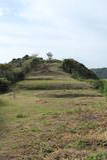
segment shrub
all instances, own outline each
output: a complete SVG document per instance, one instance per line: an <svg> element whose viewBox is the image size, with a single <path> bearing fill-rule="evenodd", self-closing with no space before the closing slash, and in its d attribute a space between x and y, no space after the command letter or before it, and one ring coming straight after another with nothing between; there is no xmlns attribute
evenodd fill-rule
<svg viewBox="0 0 107 160"><path fill-rule="evenodd" d="M85 148L90 146L90 143L88 141L84 140L81 140L77 141L74 145L76 148L81 149L85 149Z"/></svg>
<svg viewBox="0 0 107 160"><path fill-rule="evenodd" d="M16 118L25 118L26 116L20 113L21 114L17 114Z"/></svg>
<svg viewBox="0 0 107 160"><path fill-rule="evenodd" d="M31 64L31 68L33 68L33 69L39 65L39 64L43 63L43 58L40 58L36 57L32 59Z"/></svg>
<svg viewBox="0 0 107 160"><path fill-rule="evenodd" d="M21 80L24 80L25 76L24 72L20 69L22 68L16 68L12 70L7 72L7 74L5 76L7 79L8 80L12 82L13 83L17 82Z"/></svg>
<svg viewBox="0 0 107 160"><path fill-rule="evenodd" d="M102 81L103 85L100 90L106 97L107 95L107 81L105 80Z"/></svg>
<svg viewBox="0 0 107 160"><path fill-rule="evenodd" d="M99 89L101 92L104 88L104 84L102 80L89 80L88 82L92 84L95 89Z"/></svg>
<svg viewBox="0 0 107 160"><path fill-rule="evenodd" d="M3 78L0 78L0 91L1 93L9 91L10 87L10 83L7 79Z"/></svg>
<svg viewBox="0 0 107 160"><path fill-rule="evenodd" d="M39 64L44 63L43 59L38 57L33 57L31 58L30 58L27 60L22 64L22 70L25 74L28 73L29 73L29 71L33 70L37 70L37 69L39 65Z"/></svg>
<svg viewBox="0 0 107 160"><path fill-rule="evenodd" d="M98 79L98 78L95 73L90 70L82 64L72 59L65 59L63 62L63 63L62 67L65 72L71 73L72 77L76 78L91 79Z"/></svg>
<svg viewBox="0 0 107 160"><path fill-rule="evenodd" d="M9 87L10 85L22 80L24 80L27 73L31 71L33 69L35 69L36 71L37 67L39 67L38 65L44 62L43 58L35 57L31 57L27 55L22 58L14 59L9 63L7 64L0 64L0 78L1 76L0 85L0 91L3 92L8 91L9 89Z"/></svg>

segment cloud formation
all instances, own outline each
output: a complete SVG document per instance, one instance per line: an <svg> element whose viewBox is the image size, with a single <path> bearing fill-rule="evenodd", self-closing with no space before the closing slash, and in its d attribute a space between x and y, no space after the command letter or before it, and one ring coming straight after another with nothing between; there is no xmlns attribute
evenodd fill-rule
<svg viewBox="0 0 107 160"><path fill-rule="evenodd" d="M107 49L106 45L107 41L107 23L106 19L107 15L107 9L106 11L107 1L105 0L91 0L89 1L83 0L27 0L1 0L0 5L0 62L7 62L13 58L23 56L26 54L41 53L40 55L44 56L46 52L50 51L54 53L55 58L74 58L78 60L86 65L90 67L107 67L107 61L106 63L107 53L106 55Z"/></svg>

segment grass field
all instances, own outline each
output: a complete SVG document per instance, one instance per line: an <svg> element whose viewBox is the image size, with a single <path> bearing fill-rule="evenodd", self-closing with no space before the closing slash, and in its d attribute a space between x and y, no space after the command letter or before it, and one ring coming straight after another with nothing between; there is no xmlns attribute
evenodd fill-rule
<svg viewBox="0 0 107 160"><path fill-rule="evenodd" d="M86 89L93 86L91 86L91 85L85 82L81 82L77 80L71 79L61 79L51 80L47 80L41 79L43 80L26 80L22 81L17 84L17 88L21 89L34 90L55 90L60 89L58 90L63 89L61 90L66 89L84 89L82 88Z"/></svg>
<svg viewBox="0 0 107 160"><path fill-rule="evenodd" d="M31 79L23 81L17 84L17 89L15 93L11 93L5 94L0 96L0 160L106 160L107 158L107 99L101 95L98 91L92 88L87 82L83 82L71 79L66 80L62 79L56 79L46 80L44 78L39 80ZM59 87L61 84L61 88Z"/></svg>

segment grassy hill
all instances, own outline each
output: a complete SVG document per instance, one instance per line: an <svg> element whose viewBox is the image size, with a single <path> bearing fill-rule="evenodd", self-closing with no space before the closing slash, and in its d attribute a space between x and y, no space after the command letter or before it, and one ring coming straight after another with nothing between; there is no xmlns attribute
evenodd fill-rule
<svg viewBox="0 0 107 160"><path fill-rule="evenodd" d="M77 160L107 160L107 135L106 137L107 129L107 120L106 116L107 108L107 102L106 97L103 97L101 93L97 90L93 86L89 79L85 80L80 78L75 78L71 72L72 70L68 72L63 71L62 62L57 62L51 63L47 63L33 67L31 71L26 73L25 79L14 84L14 90L5 94L1 94L0 99L0 160ZM77 74L77 68L75 68L76 76ZM94 80L92 81L96 82L99 80Z"/></svg>
<svg viewBox="0 0 107 160"><path fill-rule="evenodd" d="M22 81L17 84L17 86L19 89L36 90L51 90L72 89L78 89L92 87L89 83L86 82L81 80L80 82L78 79L80 77L78 77L74 79L74 75L73 75L70 73L65 72L62 67L62 62L49 63L48 61L48 63L44 63L37 66L36 71L34 67L26 76L25 80ZM75 74L77 74L76 71L76 67L75 70Z"/></svg>
<svg viewBox="0 0 107 160"><path fill-rule="evenodd" d="M98 78L95 73L90 70L83 65L73 59L66 59L62 61L54 59L48 60L44 60L44 59L40 57L30 56L27 55L22 58L14 59L10 62L7 64L0 64L0 92L6 92L10 90L10 89L16 82L21 81L26 79L33 80L36 78L37 81L38 76L47 76L43 79L49 80L47 79L53 79L52 76L64 78L65 77L70 79L71 81L71 77L73 79L91 79L98 80ZM55 85L58 86L58 83Z"/></svg>

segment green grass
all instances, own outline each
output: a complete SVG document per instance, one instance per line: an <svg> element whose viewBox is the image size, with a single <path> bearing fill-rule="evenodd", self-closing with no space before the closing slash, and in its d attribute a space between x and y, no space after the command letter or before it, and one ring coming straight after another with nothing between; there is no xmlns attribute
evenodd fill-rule
<svg viewBox="0 0 107 160"><path fill-rule="evenodd" d="M89 148L90 145L88 141L84 140L80 139L82 140L78 140L72 145L77 149L86 149L88 145Z"/></svg>
<svg viewBox="0 0 107 160"><path fill-rule="evenodd" d="M80 124L79 128L83 130L84 128L84 130L87 129L85 130L89 129L92 130L90 129L94 129L98 128L98 125L96 121L94 123L94 119L93 121L89 120L91 121L85 122L80 123Z"/></svg>
<svg viewBox="0 0 107 160"><path fill-rule="evenodd" d="M49 90L64 89L79 89L83 88L82 89L86 88L90 88L91 86L86 82L81 82L73 79L69 79L67 80L35 80L37 81L31 80L27 80L20 82L17 84L17 88L21 89L34 90Z"/></svg>
<svg viewBox="0 0 107 160"><path fill-rule="evenodd" d="M83 160L88 157L88 158L92 158L96 156L98 150L103 152L106 148L106 128L107 121L106 117L107 103L106 99L96 90L92 88L72 89L56 89L47 90L47 86L44 90L33 90L23 89L18 85L25 85L25 87L29 87L31 85L32 87L37 86L52 84L51 85L61 84L63 86L64 83L70 84L74 84L78 85L83 84L88 84L90 83L71 80L66 81L61 79L59 80L48 80L50 81L42 80L33 80L23 81L17 84L20 89L16 91L16 98L13 97L13 93L8 93L0 96L0 134L1 141L0 148L0 158L8 159L12 157L17 160L18 159L44 160L45 158L50 160L54 153L56 157L53 160L58 157L62 157L59 160L65 159L64 154L68 156L70 160L74 159L78 159L83 156ZM87 150L87 154L82 154ZM105 145L100 145L104 143Z"/></svg>
<svg viewBox="0 0 107 160"><path fill-rule="evenodd" d="M99 153L88 157L86 160L107 160L107 153L105 152L103 153Z"/></svg>
<svg viewBox="0 0 107 160"><path fill-rule="evenodd" d="M107 96L107 80L102 80L103 85L100 90L101 90L102 93L106 96Z"/></svg>
<svg viewBox="0 0 107 160"><path fill-rule="evenodd" d="M8 103L6 100L0 99L0 107L3 107L9 104Z"/></svg>

